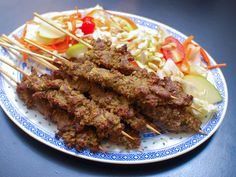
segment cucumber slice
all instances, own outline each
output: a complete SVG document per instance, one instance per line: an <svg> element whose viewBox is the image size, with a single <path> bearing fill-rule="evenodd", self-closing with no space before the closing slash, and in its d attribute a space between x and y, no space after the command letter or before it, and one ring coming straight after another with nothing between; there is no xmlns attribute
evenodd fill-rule
<svg viewBox="0 0 236 177"><path fill-rule="evenodd" d="M222 98L219 92L212 83L209 82L205 77L198 75L187 75L182 79L184 80L183 84L183 88L186 93L192 95L192 96L208 102L208 103L213 104L222 101Z"/></svg>
<svg viewBox="0 0 236 177"><path fill-rule="evenodd" d="M77 58L84 54L87 50L88 48L84 45L80 43L79 43L77 44L76 44L68 48L66 52L67 57L70 58L74 57Z"/></svg>

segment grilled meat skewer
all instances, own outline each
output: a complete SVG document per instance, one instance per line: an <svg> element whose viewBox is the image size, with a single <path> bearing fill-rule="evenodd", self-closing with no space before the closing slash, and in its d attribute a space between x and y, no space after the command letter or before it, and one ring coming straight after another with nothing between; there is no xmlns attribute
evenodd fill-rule
<svg viewBox="0 0 236 177"><path fill-rule="evenodd" d="M78 121L73 115L68 113L65 109L61 109L59 106L65 108L66 106L62 99L61 95L59 93L59 99L53 97L55 92L59 92L55 89L61 85L62 81L56 80L50 80L52 76L46 75L39 77L35 73L28 77L23 77L22 83L18 83L17 92L21 99L26 103L29 108L35 107L41 113L58 125L59 132L58 135L62 135L61 131L66 134L68 133L64 130L72 130L71 128L67 128L72 126L77 128L76 132L74 134L84 133L83 127L87 127L90 124L86 124L87 121L83 122L83 126L78 128ZM118 141L121 142L120 140L123 139L123 144L127 145L127 148L136 148L138 143L140 146L140 140L138 139L133 140L122 138L118 136L117 132L112 136L113 140L116 135ZM72 120L67 119L68 115L73 118L72 124L70 121ZM49 103L46 97L47 97L52 100ZM101 133L99 140L102 140L103 138ZM77 149L83 145L77 144ZM84 144L88 147L89 142ZM87 112L89 116L92 113ZM106 132L105 128L102 130ZM91 123L91 120L87 120ZM34 92L38 90L38 92ZM48 91L48 95L46 94ZM73 97L72 98L74 101ZM100 129L102 132L101 128Z"/></svg>
<svg viewBox="0 0 236 177"><path fill-rule="evenodd" d="M120 48L111 47L111 43L112 42L99 39L98 40L94 40L92 41L93 49L89 49L86 53L85 51L84 57L81 57L77 60L82 60L86 61L88 60L95 63L96 64L100 67L103 67L107 69L115 69L125 75L129 75L133 73L134 71L138 71L142 69L136 66L135 66L130 63L130 60L134 60L133 57L130 52L127 51L127 46L125 45Z"/></svg>
<svg viewBox="0 0 236 177"><path fill-rule="evenodd" d="M122 129L123 131L123 126L120 122L120 118L117 116L104 110L97 107L95 103L89 100L77 91L71 91L67 86L63 85L62 84L59 91L55 90L43 92L40 93L41 96L46 98L50 103L50 104L58 106L63 109L67 110L68 112L73 114L75 117L76 127L79 131L80 130L84 129L85 126L93 126L95 127L99 137L102 139L104 138L108 138L110 134L114 134L121 135Z"/></svg>
<svg viewBox="0 0 236 177"><path fill-rule="evenodd" d="M192 101L192 97L185 98L183 103L178 100L171 98L172 94L163 87L159 85L151 85L148 78L139 78L134 75L126 76L115 70L108 70L103 68L99 68L94 64L86 60L83 64L70 62L67 62L63 65L61 65L61 69L66 73L74 77L83 77L92 82L98 83L107 88L111 88L118 93L126 97L131 100L136 100L142 104L147 105L154 107L160 105L165 105L169 104L179 106L183 106L190 105Z"/></svg>
<svg viewBox="0 0 236 177"><path fill-rule="evenodd" d="M114 69L125 75L130 75L132 74L141 79L145 78L149 78L150 84L155 85L159 85L163 87L169 92L171 93L172 98L177 99L174 101L178 101L180 105L183 102L188 102L192 100L191 96L185 94L179 82L169 80L168 78L161 79L153 72L147 72L147 70L146 69L142 69L132 64L131 61L135 61L134 57L131 54L127 49L127 46L125 45L119 48L112 47L110 41L107 41L98 39L98 40L91 41L94 47L94 48L89 50L85 52L84 56L77 59L78 60L74 59L74 61L90 61L94 63L100 67L108 69Z"/></svg>
<svg viewBox="0 0 236 177"><path fill-rule="evenodd" d="M35 108L43 115L48 119L57 125L58 131L57 136L63 139L63 140L69 148L70 147L74 147L78 150L85 149L83 148L88 148L95 152L99 151L99 142L94 131L90 130L83 130L79 132L73 129L72 133L72 129L68 129L68 127L72 127L74 123L73 122L74 117L70 114L64 110L58 107L53 106L45 99L40 99L37 97L32 97L32 96L34 92L28 87L27 83L23 82L29 79L23 76L23 81L17 85L17 92L20 98L26 103L29 108ZM79 141L70 137L71 133L72 134L76 137L80 137ZM82 136L81 138L81 135L85 135L86 134L90 136L91 137ZM90 140L93 139L93 141ZM39 76L34 76L37 77Z"/></svg>
<svg viewBox="0 0 236 177"><path fill-rule="evenodd" d="M67 146L73 148L74 146L77 150L81 150L85 148L89 148L91 151L95 152L99 151L99 142L96 134L95 131L94 131L90 129L84 130L80 132L77 131L74 125L70 125L70 126L65 127L58 132L57 135L58 137L62 138Z"/></svg>
<svg viewBox="0 0 236 177"><path fill-rule="evenodd" d="M167 106L159 106L155 108L141 107L140 108L144 115L145 115L152 118L153 120L157 121L158 125L164 130L167 130L168 132L179 133L185 132L190 133L197 133L201 129L200 127L202 123L199 119L196 118L184 108L178 108Z"/></svg>
<svg viewBox="0 0 236 177"><path fill-rule="evenodd" d="M101 132L101 137L105 133L102 126L107 125L117 125L117 131L121 131L122 134L124 134L122 130L122 124L120 124L120 118L117 116L100 108L92 101L86 98L84 95L77 91L74 91L64 83L64 81L59 79L51 80L49 75L44 75L41 77L36 76L38 75L34 75L23 80L25 82L21 83L25 85L33 92L39 91L38 92L46 91L45 93L37 94L39 95L46 99L46 98L53 103L60 107L64 109L69 109L68 112L71 112L79 117L84 116L87 118L82 120L81 125L84 125L94 123L100 128ZM78 103L78 110L73 109ZM99 125L99 121L103 121L104 125L100 124ZM56 89L62 89L59 93ZM96 118L96 120L92 121L93 118ZM22 87L18 87L17 90L18 90ZM87 115L84 114L86 111ZM45 94L48 92L48 95ZM68 103L67 105L67 101L69 101ZM53 89L55 90L48 90ZM118 132L115 133L118 134ZM30 108L30 103L29 106ZM107 127L111 131L111 130Z"/></svg>
<svg viewBox="0 0 236 177"><path fill-rule="evenodd" d="M138 131L145 131L146 129L145 125L146 121L143 116L138 113L127 99L123 97L118 95L114 92L110 90L106 91L100 87L95 84L89 82L82 78L77 79L74 81L72 77L65 76L66 79L70 86L83 92L87 92L96 103L102 107L116 114L121 117L124 117L124 121L129 124L132 128ZM173 108L169 105L164 106L158 106L155 108L151 108L143 106L144 107L140 106L144 113L149 117L153 119L159 123L165 131L174 132L193 132L198 131L202 122L195 118L189 113L188 113L186 109L181 107ZM57 71L58 75L63 75L59 73ZM167 84L168 86L168 80L166 79ZM168 110L165 113L165 109ZM158 114L160 109L160 115ZM182 116L179 116L180 112ZM173 112L170 111L173 110Z"/></svg>
<svg viewBox="0 0 236 177"><path fill-rule="evenodd" d="M75 81L70 77L69 76L65 76L65 74L60 72L61 71L56 71L54 74L55 77L64 79L73 89L78 90L82 93L86 93L95 103L99 105L99 107L106 109L106 110L115 114L122 118L122 122L123 121L129 125L135 130L139 132L145 132L147 131L147 127L148 125L152 125L153 127L152 123L145 120L144 116L143 116L133 108L132 103L124 97L119 95L112 91L103 89L103 88L96 84L89 82L85 79L81 78ZM157 132L156 129L155 132Z"/></svg>
<svg viewBox="0 0 236 177"><path fill-rule="evenodd" d="M173 113L171 112L165 116L167 118L163 119L159 118L161 115L159 116L158 114L154 115L153 115L158 109L158 107L154 108L156 109L151 109L150 107L146 107L146 108L143 112L150 117L155 118L153 119L158 120L159 124L162 124L164 128L168 131L181 132L183 128L181 126L173 128L174 127L170 125L179 125L188 124L186 125L185 126L185 131L187 131L194 132L192 131L197 129L195 128L190 128L194 125L190 125L192 121L188 121L188 119L195 120L195 122L199 121L194 119L193 116L183 112L187 112L182 110L181 109L181 114L185 115L187 114L186 120L184 121L182 121L183 117L180 121L179 116L178 119L171 119L171 117ZM44 82L44 77L42 77L39 79L36 77L35 79L33 78L30 79L28 85L32 84L32 87L37 87L33 89L41 89L42 91L43 87L49 88L48 87L52 88L57 86L54 85L58 85L57 80L53 80L50 84L50 82L46 82L47 80L47 78ZM141 105L140 107L142 108L143 106ZM153 111L148 111L150 110L155 110ZM173 124L170 123L173 121ZM170 110L173 108L169 108ZM168 124L168 126L166 125L164 124ZM199 123L196 124L199 125ZM49 77L48 75L47 77ZM183 123L184 122L186 123Z"/></svg>
<svg viewBox="0 0 236 177"><path fill-rule="evenodd" d="M55 105L66 110L75 116L72 127L70 126L62 129L58 132L63 132L69 128L68 130L72 131L76 130L78 134L89 126L90 127L95 127L97 136L100 141L106 138L111 139L111 138L119 140L116 144L122 140L122 144L129 148L137 148L140 144L139 138L132 140L126 138L122 138L124 134L120 133L123 128L121 123L119 122L119 118L111 113L107 112L101 112L101 109L97 108L90 102L85 101L86 98L73 91L69 90L70 88L62 84L59 91L55 90L51 90L42 92L37 92L32 96L37 99L46 98L52 106L56 106ZM84 105L78 106L78 102ZM80 145L81 144L77 144L77 150ZM74 105L68 104L67 100L68 101ZM70 140L70 132L68 136ZM138 137L137 135L136 133L136 137ZM90 138L94 139L93 137ZM67 132L66 133L67 136Z"/></svg>

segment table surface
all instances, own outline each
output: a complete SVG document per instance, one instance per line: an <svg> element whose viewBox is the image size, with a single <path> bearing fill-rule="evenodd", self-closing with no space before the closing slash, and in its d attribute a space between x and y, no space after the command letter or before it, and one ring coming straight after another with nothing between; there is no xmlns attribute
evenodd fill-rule
<svg viewBox="0 0 236 177"><path fill-rule="evenodd" d="M196 41L202 45L216 60L219 63L224 62L228 63L228 67L223 69L224 74L228 85L229 95L229 103L227 112L224 120L221 126L214 136L202 145L194 150L182 156L164 162L142 165L125 166L121 165L113 165L93 162L84 160L64 154L42 144L30 137L21 130L0 110L0 177L41 177L102 176L173 176L190 177L188 176L200 177L204 176L211 177L233 177L236 173L236 140L235 142L236 132L235 107L232 99L236 97L236 92L233 90L236 85L236 61L235 57L236 37L235 33L236 29L236 4L234 1L214 0L171 1L139 0L135 0L123 1L125 0L98 1L46 0L37 1L35 0L0 0L0 33L8 34L26 21L32 18L32 13L36 11L42 13L52 11L60 11L74 9L75 6L82 8L90 7L99 4L103 6L107 9L132 13L156 20L175 28L187 35L194 34Z"/></svg>

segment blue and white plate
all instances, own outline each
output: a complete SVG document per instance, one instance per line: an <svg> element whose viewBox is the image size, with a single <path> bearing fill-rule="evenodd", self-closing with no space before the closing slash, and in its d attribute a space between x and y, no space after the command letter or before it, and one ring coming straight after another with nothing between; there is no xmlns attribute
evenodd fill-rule
<svg viewBox="0 0 236 177"><path fill-rule="evenodd" d="M224 100L217 105L219 111L202 125L203 131L207 133L207 135L197 134L166 134L157 136L151 133L146 133L142 135L141 149L137 150L128 151L120 147L109 144L103 144L103 148L107 150L107 152L101 152L95 153L85 150L79 152L74 149L70 149L66 147L62 140L55 139L56 126L44 119L44 117L36 111L32 110L28 110L21 100L19 100L15 90L15 84L11 81L1 75L0 78L0 103L2 108L14 123L28 134L37 140L51 147L68 154L82 158L95 161L118 164L138 164L156 162L165 160L179 156L194 149L208 139L218 128L222 122L227 108L228 98L227 86L223 75L220 69L214 69L209 73L213 84L214 84L219 91L223 99ZM187 38L185 35L170 27L159 22L127 13L115 12L115 13L126 16L132 19L135 23L148 29L155 29L160 26L166 29L168 32L181 41ZM0 56L3 56L7 60L16 64L25 70L29 71L31 66L21 62L22 61L17 60L1 47L0 49ZM11 75L20 81L21 75L13 69L6 65L1 63L0 68L5 70ZM22 33L23 25L10 34L20 35ZM211 59L212 64L216 64L212 57ZM33 62L32 65L36 65Z"/></svg>

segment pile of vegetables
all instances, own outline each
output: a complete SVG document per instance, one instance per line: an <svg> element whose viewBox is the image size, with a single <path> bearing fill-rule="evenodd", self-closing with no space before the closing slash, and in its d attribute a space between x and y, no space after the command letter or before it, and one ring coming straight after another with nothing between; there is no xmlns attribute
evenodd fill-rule
<svg viewBox="0 0 236 177"><path fill-rule="evenodd" d="M171 36L165 38L165 41L162 48L161 47L161 52L166 60L171 59L172 59L182 72L186 74L190 74L195 69L190 67L196 65L200 66L201 63L200 54L207 65L207 68L210 69L226 66L225 62L224 64L211 65L210 60L207 54L204 49L197 44L193 42L193 36L191 35L181 44L178 40Z"/></svg>
<svg viewBox="0 0 236 177"><path fill-rule="evenodd" d="M110 13L102 9L95 9L83 16L78 10L75 13L62 15L58 14L48 19L51 22L67 30L71 33L86 40L88 37L88 40L91 39L92 35L96 29L102 28L105 31L113 32L117 32L128 31L137 29L136 24L128 18ZM63 33L43 22L31 21L26 24L22 34L21 38L15 37L17 40L27 48L30 48L32 51L39 50L26 43L23 38L29 38L33 41L45 48L51 51L54 51L62 54L66 52L70 46L77 44L78 42ZM96 18L100 16L104 18Z"/></svg>

